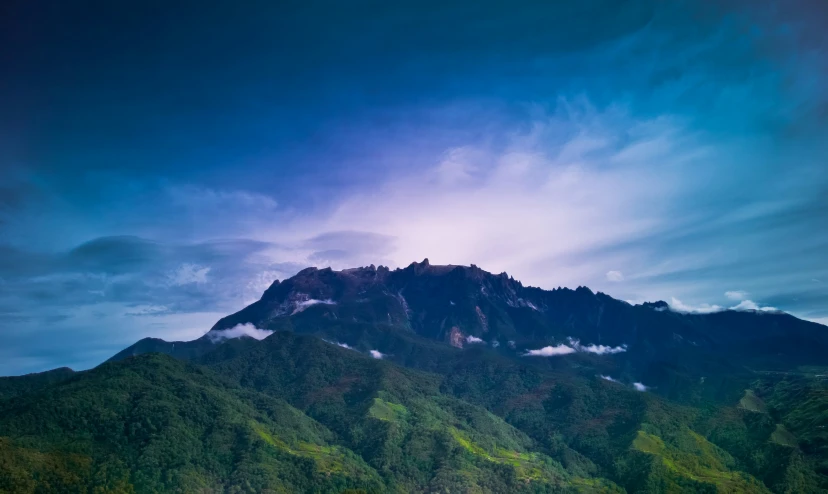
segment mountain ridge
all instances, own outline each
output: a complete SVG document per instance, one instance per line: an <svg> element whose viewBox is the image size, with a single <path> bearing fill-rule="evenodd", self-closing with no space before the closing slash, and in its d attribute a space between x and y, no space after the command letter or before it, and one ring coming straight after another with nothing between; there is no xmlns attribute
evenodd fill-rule
<svg viewBox="0 0 828 494"><path fill-rule="evenodd" d="M394 359L397 344L388 340L416 339L444 344L460 349L483 345L518 358L548 348L570 353L564 359L588 359L604 350L619 349L616 354L599 359L597 371L601 373L627 369L627 382L646 382L674 399L683 391L670 394L677 365L684 380L710 379L710 374L750 375L754 370L783 370L802 365L819 365L828 350L828 328L784 313L727 310L705 314L691 314L673 311L663 300L634 305L586 287L545 289L527 286L505 273L492 274L476 266L433 265L427 260L397 269L371 266L340 270L310 267L285 280L272 282L259 300L237 312L220 319L205 336L192 342L169 343L146 339L112 357L118 358L146 351L160 351L186 358L189 351L195 356L211 348L214 337L241 324L268 331L286 329L307 332L368 351L375 350Z"/></svg>

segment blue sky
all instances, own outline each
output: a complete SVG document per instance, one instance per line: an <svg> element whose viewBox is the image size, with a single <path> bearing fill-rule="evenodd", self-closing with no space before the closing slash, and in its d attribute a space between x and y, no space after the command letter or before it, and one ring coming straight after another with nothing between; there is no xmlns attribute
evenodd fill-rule
<svg viewBox="0 0 828 494"><path fill-rule="evenodd" d="M64 366L90 368L143 336L188 340L204 333L220 317L256 299L274 278L282 279L307 266L405 265L428 256L432 263L474 264L546 288L584 285L633 302L664 299L680 310L773 307L819 322L828 323L828 43L821 29L828 21L825 2L689 2L587 0L582 2L244 2L240 3L146 2L128 7L83 2L61 6L38 1L13 4L3 22L0 93L0 339L0 376Z"/></svg>

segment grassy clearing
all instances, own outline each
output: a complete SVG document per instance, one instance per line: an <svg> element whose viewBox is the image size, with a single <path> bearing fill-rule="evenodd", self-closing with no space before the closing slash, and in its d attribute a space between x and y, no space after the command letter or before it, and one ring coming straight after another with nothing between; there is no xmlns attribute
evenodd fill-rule
<svg viewBox="0 0 828 494"><path fill-rule="evenodd" d="M798 447L798 442L795 436L789 431L781 424L776 424L776 430L770 435L770 441L776 444L780 445L794 448Z"/></svg>
<svg viewBox="0 0 828 494"><path fill-rule="evenodd" d="M368 412L370 416L379 420L390 422L403 422L407 419L409 412L407 408L403 405L385 401L380 398L374 398L374 401Z"/></svg>
<svg viewBox="0 0 828 494"><path fill-rule="evenodd" d="M358 465L347 465L349 458L336 446L329 446L310 443L301 441L292 446L281 439L272 435L260 424L254 422L252 426L257 435L272 447L289 454L295 456L312 459L320 472L327 474L339 474L348 475L360 469Z"/></svg>
<svg viewBox="0 0 828 494"><path fill-rule="evenodd" d="M511 465L515 470L519 478L526 480L552 480L552 478L546 470L544 460L542 456L536 453L526 453L500 448L495 448L494 451L488 451L483 448L471 440L468 435L456 428L451 427L450 432L453 438L466 450L474 455L495 463Z"/></svg>
<svg viewBox="0 0 828 494"><path fill-rule="evenodd" d="M753 412L760 413L767 413L767 408L763 400L757 396L755 394L752 390L745 390L745 395L741 399L739 403L739 407L746 410Z"/></svg>

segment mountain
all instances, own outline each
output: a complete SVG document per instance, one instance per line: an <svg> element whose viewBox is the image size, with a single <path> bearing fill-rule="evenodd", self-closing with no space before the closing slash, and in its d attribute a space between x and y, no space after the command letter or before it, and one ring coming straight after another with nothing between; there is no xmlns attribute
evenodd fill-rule
<svg viewBox="0 0 828 494"><path fill-rule="evenodd" d="M432 266L427 260L393 271L381 266L338 271L310 268L283 282L274 282L259 301L217 322L213 330L227 329L239 324L251 323L260 328L278 327L284 318L302 314L315 316L319 320L347 321L392 327L460 348L467 346L470 337L479 338L490 344L513 346L520 351L542 344L565 343L568 338L578 339L583 345L629 346L629 354L648 361L660 360L665 352L679 354L695 347L695 353L758 365L780 367L824 362L824 353L828 346L828 334L822 326L782 313L732 310L708 314L684 314L674 312L663 302L632 305L586 288L545 290L524 286L505 273L494 275L474 266Z"/></svg>
<svg viewBox="0 0 828 494"><path fill-rule="evenodd" d="M191 492L768 492L828 492L828 381L826 328L782 313L734 311L700 315L674 312L663 302L632 305L584 287L548 291L525 286L505 274L493 275L474 266L434 266L425 261L396 270L373 266L340 271L307 268L288 280L274 282L258 302L220 320L204 337L187 343L143 339L92 371L60 371L0 380L0 491Z"/></svg>
<svg viewBox="0 0 828 494"><path fill-rule="evenodd" d="M265 330L287 330L318 335L365 351L376 350L401 364L433 371L450 345L461 350L484 344L505 355L516 356L548 346L581 350L566 359L535 359L537 364L552 368L585 367L628 383L642 382L668 398L697 403L701 397L737 398L758 371L785 371L802 365L824 365L828 347L828 332L824 327L780 312L726 311L708 314L674 313L665 302L632 305L586 288L545 290L525 286L504 273L495 276L477 267L431 265L427 260L396 270L375 266L337 271L309 267L288 280L272 283L259 301L218 321L207 335L197 341L169 343L148 338L118 354L114 359L154 350L186 359L209 350L221 332L246 323ZM598 358L600 353L614 352L612 358Z"/></svg>

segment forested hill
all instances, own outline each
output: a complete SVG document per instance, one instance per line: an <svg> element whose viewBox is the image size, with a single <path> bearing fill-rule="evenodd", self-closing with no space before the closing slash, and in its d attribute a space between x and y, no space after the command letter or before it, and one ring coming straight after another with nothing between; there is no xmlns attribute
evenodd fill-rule
<svg viewBox="0 0 828 494"><path fill-rule="evenodd" d="M825 380L825 328L784 314L734 311L703 315L676 313L662 303L631 305L585 288L544 291L474 267L432 266L425 261L397 271L372 267L341 271L307 269L288 280L274 283L257 303L219 321L205 337L189 343L144 339L99 367L82 373L61 369L49 373L0 379L0 492L811 492L828 491L828 387Z"/></svg>

